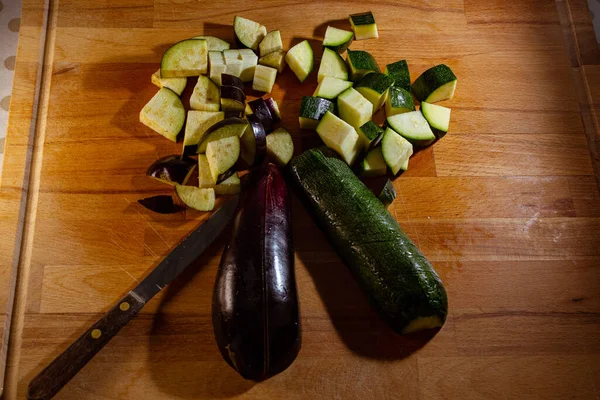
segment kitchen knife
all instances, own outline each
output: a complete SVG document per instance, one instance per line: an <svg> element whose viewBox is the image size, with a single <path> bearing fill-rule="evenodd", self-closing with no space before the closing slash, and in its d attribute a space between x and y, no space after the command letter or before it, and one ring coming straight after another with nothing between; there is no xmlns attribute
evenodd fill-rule
<svg viewBox="0 0 600 400"><path fill-rule="evenodd" d="M202 254L221 233L233 217L239 201L239 195L229 200L206 221L189 235L132 290L127 294L110 310L32 380L29 385L27 395L30 400L50 399L80 371L119 331L126 324L136 315L151 298L186 269L198 256Z"/></svg>

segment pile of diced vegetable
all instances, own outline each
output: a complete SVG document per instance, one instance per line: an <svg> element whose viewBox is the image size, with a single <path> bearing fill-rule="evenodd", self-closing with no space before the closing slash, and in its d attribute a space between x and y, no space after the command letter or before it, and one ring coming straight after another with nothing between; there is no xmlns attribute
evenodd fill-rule
<svg viewBox="0 0 600 400"><path fill-rule="evenodd" d="M281 119L278 104L271 98L260 98L247 102L243 83L251 83L254 90L267 93L272 91L277 75L282 72L287 64L300 81L304 82L314 69L314 53L307 39L285 52L279 30L267 32L266 26L236 15L233 26L237 48L232 50L226 41L210 36L199 36L176 43L164 53L159 70L152 75L152 83L161 88L141 111L139 121L175 143L183 129L183 154L161 158L149 167L147 175L174 186L178 198L186 205L197 210L208 211L214 208L215 194L235 194L241 190L240 172L262 164L266 157L279 165L286 165L294 154L292 137L283 127L276 128ZM412 83L407 62L402 60L387 65L382 73L373 56L366 51L349 49L352 41L379 37L373 13L350 14L351 31L328 26L323 41L323 53L317 74L318 84L313 95L303 97L299 113L300 129L315 130L326 146L332 149L362 177L384 176L390 171L394 175L407 170L414 149L430 145L449 131L450 109L433 103L452 98L456 87L457 78L448 66L441 64L428 69ZM157 212L175 212L179 209L169 196L157 196L139 202ZM190 99L190 110L186 111L180 98L187 84L187 77L198 77ZM371 119L380 108L385 108L386 121L382 128ZM393 186L389 183L382 194L382 201L393 201ZM186 185L198 166L198 186Z"/></svg>

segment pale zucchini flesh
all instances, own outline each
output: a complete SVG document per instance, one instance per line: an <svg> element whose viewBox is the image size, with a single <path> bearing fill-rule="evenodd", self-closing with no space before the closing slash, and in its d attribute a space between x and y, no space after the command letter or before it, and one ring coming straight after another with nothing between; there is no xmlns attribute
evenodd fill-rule
<svg viewBox="0 0 600 400"><path fill-rule="evenodd" d="M350 15L349 19L356 38L357 40L361 40L373 38L378 38L378 31L373 14L369 11L364 13L354 14Z"/></svg>
<svg viewBox="0 0 600 400"><path fill-rule="evenodd" d="M348 70L343 58L336 52L328 48L324 48L324 50L319 69L317 75L317 79L319 83L325 76L329 76L337 78L344 80L348 80Z"/></svg>
<svg viewBox="0 0 600 400"><path fill-rule="evenodd" d="M286 165L292 158L294 151L294 144L291 135L284 128L280 128L266 136L267 144L267 153L270 159L280 166Z"/></svg>
<svg viewBox="0 0 600 400"><path fill-rule="evenodd" d="M198 76L202 74L206 74L208 69L208 52L207 41L202 39L188 39L179 42L170 47L163 55L160 69L161 77L168 78L194 76Z"/></svg>
<svg viewBox="0 0 600 400"><path fill-rule="evenodd" d="M220 96L218 87L208 76L200 75L190 98L190 107L192 110L207 111L219 111L220 107Z"/></svg>
<svg viewBox="0 0 600 400"><path fill-rule="evenodd" d="M255 71L253 83L253 89L259 91L269 93L271 92L275 82L277 74L277 69L269 67L262 65L257 65Z"/></svg>
<svg viewBox="0 0 600 400"><path fill-rule="evenodd" d="M304 82L308 76L312 71L314 67L314 56L312 48L308 40L304 40L291 48L286 55L286 61L294 73L301 82Z"/></svg>
<svg viewBox="0 0 600 400"><path fill-rule="evenodd" d="M321 97L327 99L334 99L338 97L341 93L353 86L352 82L329 76L325 76L318 84L313 96Z"/></svg>
<svg viewBox="0 0 600 400"><path fill-rule="evenodd" d="M428 123L421 112L422 111L413 111L406 113L398 114L387 118L388 126L417 147L423 147L429 145L435 140L435 136Z"/></svg>
<svg viewBox="0 0 600 400"><path fill-rule="evenodd" d="M184 125L186 113L180 98L172 90L165 88L161 88L143 108L140 113L139 119L142 123L171 141L176 142L178 133L180 132Z"/></svg>
<svg viewBox="0 0 600 400"><path fill-rule="evenodd" d="M360 176L365 177L375 177L382 176L386 175L387 169L387 165L383 157L382 152L381 145L370 150L365 157L362 162L360 170Z"/></svg>
<svg viewBox="0 0 600 400"><path fill-rule="evenodd" d="M323 42L323 47L329 48L333 50L339 54L342 54L349 46L353 40L354 34L352 31L348 31L336 28L332 26L328 26L326 30Z"/></svg>
<svg viewBox="0 0 600 400"><path fill-rule="evenodd" d="M323 117L316 128L317 132L325 145L339 154L347 164L352 165L356 159L360 151L360 145L358 135L353 127L332 113L328 111Z"/></svg>
<svg viewBox="0 0 600 400"><path fill-rule="evenodd" d="M421 110L425 118L428 122L431 127L439 131L444 133L448 132L450 120L451 110L450 108L444 107L439 105L422 102L421 105Z"/></svg>
<svg viewBox="0 0 600 400"><path fill-rule="evenodd" d="M373 112L373 105L356 90L354 88L350 88L338 96L337 101L339 114L342 119L356 129L359 128L371 119Z"/></svg>
<svg viewBox="0 0 600 400"><path fill-rule="evenodd" d="M160 69L151 75L151 82L156 86L160 88L164 87L171 90L178 95L181 95L187 84L187 77L173 78L162 78L160 74Z"/></svg>
<svg viewBox="0 0 600 400"><path fill-rule="evenodd" d="M280 74L283 71L286 65L285 58L286 52L283 50L278 50L261 57L258 62L259 64L263 65L277 69Z"/></svg>
<svg viewBox="0 0 600 400"><path fill-rule="evenodd" d="M383 158L394 175L396 175L413 153L413 147L411 143L393 130L389 128L387 128L384 134L381 145Z"/></svg>
<svg viewBox="0 0 600 400"><path fill-rule="evenodd" d="M235 165L240 155L240 141L238 136L233 136L213 141L208 143L206 149L206 155L212 177L216 182L218 176L226 172Z"/></svg>

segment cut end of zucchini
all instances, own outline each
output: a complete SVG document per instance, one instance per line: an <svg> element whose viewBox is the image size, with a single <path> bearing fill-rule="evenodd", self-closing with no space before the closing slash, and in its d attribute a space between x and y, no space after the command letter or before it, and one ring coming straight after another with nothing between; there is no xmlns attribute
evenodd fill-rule
<svg viewBox="0 0 600 400"><path fill-rule="evenodd" d="M253 89L259 91L269 93L272 91L277 75L277 69L269 67L262 65L257 65L255 71L253 83Z"/></svg>
<svg viewBox="0 0 600 400"><path fill-rule="evenodd" d="M321 60L317 78L318 82L321 82L325 76L333 77L344 80L348 80L348 72L346 64L343 59L338 53L333 50L328 48L324 48L323 55Z"/></svg>
<svg viewBox="0 0 600 400"><path fill-rule="evenodd" d="M280 166L286 166L292 157L294 152L294 144L291 136L284 128L279 128L267 136L267 153L270 159Z"/></svg>
<svg viewBox="0 0 600 400"><path fill-rule="evenodd" d="M448 132L450 120L451 110L450 108L444 107L439 105L422 102L421 105L421 112L432 128L444 133Z"/></svg>
<svg viewBox="0 0 600 400"><path fill-rule="evenodd" d="M373 56L369 53L365 51L359 50L355 51L348 49L347 54L347 63L349 67L350 78L353 82L357 82L359 80L365 75L371 72L380 72L379 68Z"/></svg>
<svg viewBox="0 0 600 400"><path fill-rule="evenodd" d="M208 69L208 50L207 41L202 39L187 39L179 42L170 47L164 54L161 61L160 73L162 78L169 78L193 76L198 76L202 74L206 74Z"/></svg>
<svg viewBox="0 0 600 400"><path fill-rule="evenodd" d="M414 145L418 147L423 147L429 145L435 140L435 136L428 123L421 112L422 111L413 111L406 113L398 114L387 118L388 125L395 131Z"/></svg>
<svg viewBox="0 0 600 400"><path fill-rule="evenodd" d="M373 38L378 38L378 31L373 14L369 10L369 12L355 14L351 14L349 18L354 33L357 40L363 40Z"/></svg>
<svg viewBox="0 0 600 400"><path fill-rule="evenodd" d="M449 100L453 98L457 84L457 80L455 80L445 84L441 86L436 90L431 93L427 98L426 101L430 103L433 103L445 100Z"/></svg>
<svg viewBox="0 0 600 400"><path fill-rule="evenodd" d="M364 159L363 159L360 170L360 176L365 177L377 177L386 175L387 171L387 165L384 159L382 154L381 147L375 147L369 151Z"/></svg>
<svg viewBox="0 0 600 400"><path fill-rule="evenodd" d="M299 122L301 129L305 129L312 130L316 129L319 122L328 110L329 111L333 112L335 107L331 101L318 97L303 96L300 108L299 117Z"/></svg>
<svg viewBox="0 0 600 400"><path fill-rule="evenodd" d="M332 100L336 98L343 92L352 87L352 82L329 76L325 76L319 83L313 95L319 97Z"/></svg>
<svg viewBox="0 0 600 400"><path fill-rule="evenodd" d="M373 113L379 110L383 105L388 95L388 89L392 86L394 82L392 78L384 74L378 73L370 73L362 77L355 85L356 90L362 94L373 106Z"/></svg>
<svg viewBox="0 0 600 400"><path fill-rule="evenodd" d="M175 187L177 196L179 197L184 204L193 209L200 211L210 211L214 209L215 201L215 192L213 188L201 188L190 186L176 185Z"/></svg>
<svg viewBox="0 0 600 400"><path fill-rule="evenodd" d="M304 82L314 68L314 56L312 48L308 40L304 40L291 48L287 53L285 58L287 63L298 78L300 82Z"/></svg>
<svg viewBox="0 0 600 400"><path fill-rule="evenodd" d="M151 78L151 82L156 86L160 88L164 87L171 90L178 95L181 95L187 84L187 78L184 77L180 78L162 78L160 74L160 69L153 74L152 74Z"/></svg>
<svg viewBox="0 0 600 400"><path fill-rule="evenodd" d="M236 41L244 47L254 50L258 49L260 43L267 33L266 27L256 22L239 16L234 16L234 32Z"/></svg>
<svg viewBox="0 0 600 400"><path fill-rule="evenodd" d="M180 132L184 125L186 113L180 98L172 90L165 88L161 88L149 102L141 110L139 118L142 123L171 141L176 142L178 133Z"/></svg>
<svg viewBox="0 0 600 400"><path fill-rule="evenodd" d="M340 29L336 28L332 26L328 26L326 30L323 42L323 47L329 48L339 54L342 54L348 48L352 41L354 36L353 32Z"/></svg>
<svg viewBox="0 0 600 400"><path fill-rule="evenodd" d="M419 317L409 322L402 331L402 334L407 334L416 332L424 330L432 329L441 327L443 324L442 319L436 315L424 317Z"/></svg>

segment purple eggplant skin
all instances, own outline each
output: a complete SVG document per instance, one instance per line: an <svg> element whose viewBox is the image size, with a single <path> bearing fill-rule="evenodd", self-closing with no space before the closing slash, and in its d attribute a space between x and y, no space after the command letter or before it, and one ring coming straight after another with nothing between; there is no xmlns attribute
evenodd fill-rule
<svg viewBox="0 0 600 400"><path fill-rule="evenodd" d="M273 118L274 123L278 123L281 119L279 113L278 107L274 99L270 98L266 98L268 99L265 99L265 103L270 111Z"/></svg>
<svg viewBox="0 0 600 400"><path fill-rule="evenodd" d="M251 171L247 188L242 195L234 221L233 232L222 256L214 288L212 310L213 326L218 347L224 359L245 379L261 381L285 370L295 359L301 347L301 334L297 293L294 269L294 255L292 237L290 197L284 180L276 165L270 164Z"/></svg>
<svg viewBox="0 0 600 400"><path fill-rule="evenodd" d="M143 199L139 199L138 202L139 203L146 208L154 212L162 214L169 214L176 213L183 209L183 208L175 204L174 204L172 196L166 195L158 195L156 196L148 197Z"/></svg>
<svg viewBox="0 0 600 400"><path fill-rule="evenodd" d="M267 134L263 124L260 121L254 114L246 116L251 128L254 136L254 159L252 160L247 159L246 152L244 146L242 146L242 153L241 158L248 163L248 166L251 167L260 165L264 160L267 154L266 147L266 136Z"/></svg>
<svg viewBox="0 0 600 400"><path fill-rule="evenodd" d="M178 184L185 184L190 177L197 164L196 160L188 156L172 155L157 159L147 170L146 175L171 185Z"/></svg>
<svg viewBox="0 0 600 400"><path fill-rule="evenodd" d="M228 87L232 86L237 88L245 94L244 89L244 85L240 78L237 77L229 74L222 74L221 77L221 87L225 86Z"/></svg>
<svg viewBox="0 0 600 400"><path fill-rule="evenodd" d="M275 119L266 103L264 99L258 98L254 100L249 102L248 103L254 114L251 114L261 122L267 134L273 132L275 124Z"/></svg>

